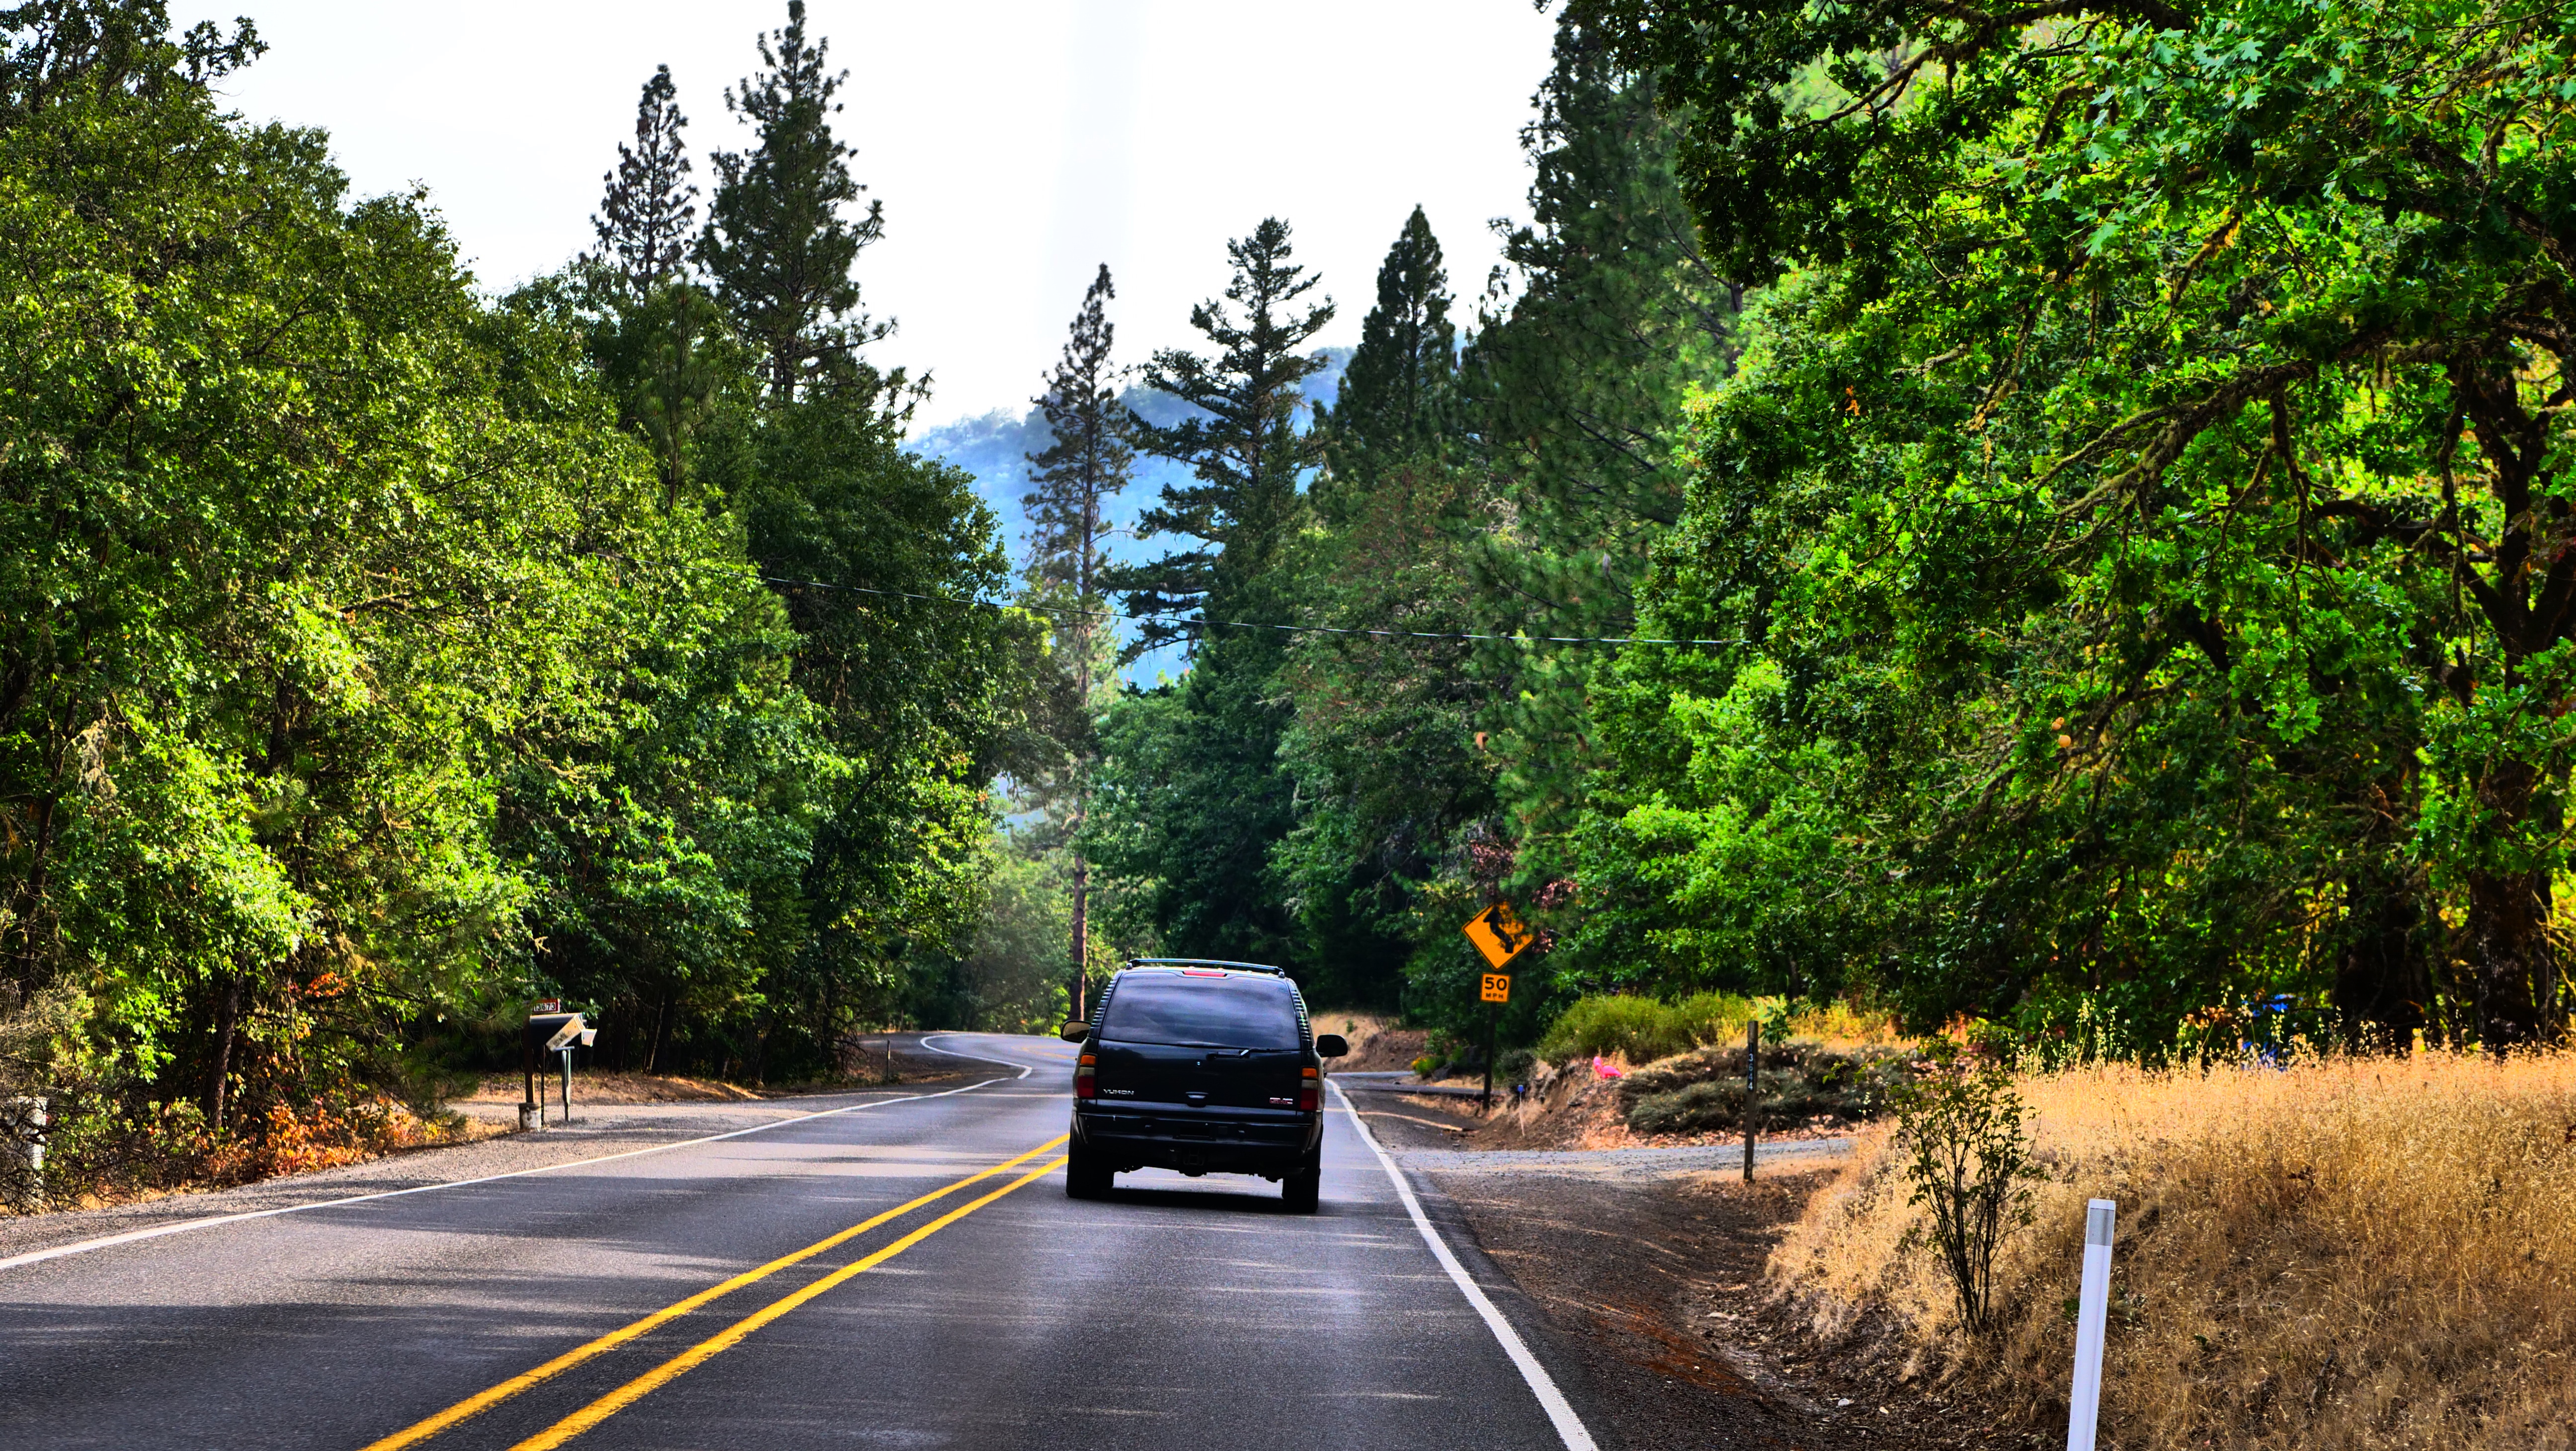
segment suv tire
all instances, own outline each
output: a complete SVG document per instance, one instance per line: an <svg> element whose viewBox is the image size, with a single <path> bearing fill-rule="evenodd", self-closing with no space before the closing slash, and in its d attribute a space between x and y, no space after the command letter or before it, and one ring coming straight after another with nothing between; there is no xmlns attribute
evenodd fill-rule
<svg viewBox="0 0 2576 1451"><path fill-rule="evenodd" d="M1291 1213L1310 1214L1318 1212L1320 1201L1320 1154L1283 1177L1282 1183L1284 1207Z"/></svg>
<svg viewBox="0 0 2576 1451"><path fill-rule="evenodd" d="M1093 1155L1080 1149L1071 1149L1066 1171L1066 1193L1069 1198L1086 1200L1106 1198L1112 1186L1113 1172L1097 1163Z"/></svg>

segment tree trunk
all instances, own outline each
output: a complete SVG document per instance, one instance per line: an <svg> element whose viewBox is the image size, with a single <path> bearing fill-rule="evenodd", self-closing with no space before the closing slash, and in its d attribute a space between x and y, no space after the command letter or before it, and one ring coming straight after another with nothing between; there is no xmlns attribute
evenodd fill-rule
<svg viewBox="0 0 2576 1451"><path fill-rule="evenodd" d="M2551 889L2546 871L2475 873L2469 875L2468 944L2479 1033L2491 1052L2554 1037L2551 1009L2558 975L2557 953L2547 934Z"/></svg>
<svg viewBox="0 0 2576 1451"><path fill-rule="evenodd" d="M1086 1001L1088 949L1088 862L1077 847L1072 856L1071 939L1073 971L1070 1000L1073 1019L1088 1019Z"/></svg>
<svg viewBox="0 0 2576 1451"><path fill-rule="evenodd" d="M222 1133L227 1108L229 1061L237 1034L241 991L239 974L226 974L216 1002L215 1040L205 1097L206 1118L210 1134Z"/></svg>
<svg viewBox="0 0 2576 1451"><path fill-rule="evenodd" d="M2469 873L2468 952L2481 1040L2492 1052L2558 1037L2555 1008L2560 964L2549 931L2552 887L2546 870L2476 871ZM2527 765L2512 762L2493 771L2479 786L2480 801L2499 817L2499 835L2513 833L2532 812L2540 783L2539 773Z"/></svg>
<svg viewBox="0 0 2576 1451"><path fill-rule="evenodd" d="M2431 998L2430 976L2417 934L2422 922L2421 906L2412 885L2404 876L2373 866L2354 872L2347 880L2347 934L2336 959L2331 998L2346 1048L2364 1052L2405 1052L2412 1046L2415 1032L2425 1026L2424 1006Z"/></svg>
<svg viewBox="0 0 2576 1451"><path fill-rule="evenodd" d="M674 1009L673 994L666 990L658 1006L650 1053L646 1070L654 1075L666 1072L665 1059L669 1028Z"/></svg>

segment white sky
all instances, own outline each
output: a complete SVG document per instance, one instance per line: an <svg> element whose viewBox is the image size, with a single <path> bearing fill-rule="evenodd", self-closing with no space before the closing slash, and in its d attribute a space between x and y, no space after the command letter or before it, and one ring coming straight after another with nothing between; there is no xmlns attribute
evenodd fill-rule
<svg viewBox="0 0 2576 1451"><path fill-rule="evenodd" d="M865 309L901 325L871 356L936 375L925 424L1027 404L1099 262L1114 270L1121 359L1192 341L1186 312L1225 284L1224 244L1275 212L1293 224L1298 254L1342 307L1323 343L1352 343L1373 296L1375 268L1412 205L1422 203L1445 248L1454 292L1472 300L1496 257L1487 219L1522 214L1528 177L1517 136L1547 65L1552 21L1524 0L1308 0L1290 7L1217 0L1034 0L1031 4L811 0L809 28L831 40L831 62L852 72L838 131L858 151L853 174L886 206L887 234L857 265ZM426 183L483 283L496 290L553 267L593 241L589 223L618 142L631 136L637 90L658 62L671 64L702 191L713 183L706 153L748 144L720 96L756 66L755 36L784 22L786 0L455 1L434 5L265 0L178 0L177 23L249 13L272 50L223 89L248 118L322 126L361 195Z"/></svg>

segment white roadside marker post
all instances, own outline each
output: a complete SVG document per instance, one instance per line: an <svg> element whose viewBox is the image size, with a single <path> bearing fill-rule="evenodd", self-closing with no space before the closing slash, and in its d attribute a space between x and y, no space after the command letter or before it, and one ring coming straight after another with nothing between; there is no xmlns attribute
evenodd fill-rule
<svg viewBox="0 0 2576 1451"><path fill-rule="evenodd" d="M2088 1206L2067 1444L2068 1451L2094 1451L2100 1395L2116 1202L2093 1198Z"/></svg>

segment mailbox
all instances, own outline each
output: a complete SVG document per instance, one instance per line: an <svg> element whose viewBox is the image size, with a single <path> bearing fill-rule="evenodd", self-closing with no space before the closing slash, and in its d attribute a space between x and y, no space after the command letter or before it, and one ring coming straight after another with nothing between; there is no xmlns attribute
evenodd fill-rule
<svg viewBox="0 0 2576 1451"><path fill-rule="evenodd" d="M523 1067L527 1090L519 1112L522 1129L543 1126L544 1105L535 1088L541 1054L560 1054L562 1081L562 1121L570 1122L569 1098L572 1048L592 1045L598 1031L586 1023L583 1013L550 1011L530 1014L523 1032ZM539 1006L552 1008L557 1005L549 1001Z"/></svg>

